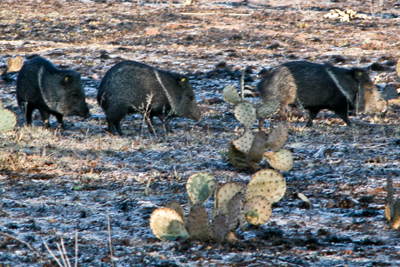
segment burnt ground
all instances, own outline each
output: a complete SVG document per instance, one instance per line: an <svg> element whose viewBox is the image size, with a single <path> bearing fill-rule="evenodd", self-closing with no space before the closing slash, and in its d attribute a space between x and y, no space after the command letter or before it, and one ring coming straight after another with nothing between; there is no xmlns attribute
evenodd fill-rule
<svg viewBox="0 0 400 267"><path fill-rule="evenodd" d="M400 182L399 149L400 145L399 108L392 105L384 115L364 114L350 118L361 122L349 128L331 112L321 112L311 128L305 128L305 117L289 117L290 133L286 147L293 152L295 160L293 170L283 173L288 185L285 197L274 205L271 220L260 228L247 226L246 231L237 230L238 244L221 244L183 241L161 242L151 233L148 222L151 212L174 198L187 208L185 181L191 174L202 171L210 172L220 184L229 181L247 182L255 171L239 172L227 161L226 154L230 140L242 131L232 112L232 107L222 100L221 91L230 82L239 88L241 74L245 72L245 88L253 91L261 71L291 60L305 60L347 67L354 66L371 67L371 76L380 90L390 85L399 87L394 65L399 57L400 5L395 1L200 1L191 6L183 6L181 2L68 1L0 1L0 72L5 69L7 59L19 55L26 59L36 54L51 60L58 68L71 68L81 73L92 115L89 119L66 117L67 130L59 130L53 117L51 129L43 129L37 112L34 127L24 127L25 120L15 100L15 75L8 75L0 83L1 99L5 107L14 111L18 117L18 123L13 131L1 134L0 177L0 231L10 236L0 236L0 266L58 266L43 244L44 240L57 255L57 243L63 239L70 261L75 264L75 233L78 233L78 266L394 266L398 266L400 236L391 229L384 217L387 173L392 171L396 196ZM122 123L126 136L111 136L105 132L105 116L95 99L97 87L106 71L112 66L124 59L137 60L159 68L188 74L205 117L198 122L179 117L172 120L173 133L166 136L158 120L155 124L157 135L150 136L140 114L128 115ZM350 8L369 17L345 21L323 18L333 8L342 9ZM311 209L296 196L300 192L307 196L312 204ZM267 131L280 121L272 120L264 124ZM258 102L257 94L248 94L247 101ZM205 202L211 217L213 199ZM109 233L113 250L113 262L110 257ZM263 162L260 167L267 168L269 163Z"/></svg>

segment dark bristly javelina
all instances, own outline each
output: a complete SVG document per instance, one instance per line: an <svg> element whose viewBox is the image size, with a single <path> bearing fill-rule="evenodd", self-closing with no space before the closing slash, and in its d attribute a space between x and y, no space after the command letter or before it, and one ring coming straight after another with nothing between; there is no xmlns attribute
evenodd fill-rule
<svg viewBox="0 0 400 267"><path fill-rule="evenodd" d="M52 63L45 59L40 57L36 57L24 63L19 73L17 80L17 100L20 107L25 114L28 126L32 121L32 114L33 110L38 109L43 120L44 127L48 128L50 114L55 115L59 123L63 128L63 116L71 116L75 115L87 118L90 114L87 104L85 101L85 95L82 84L80 74L72 70L58 70Z"/></svg>
<svg viewBox="0 0 400 267"><path fill-rule="evenodd" d="M119 134L123 134L121 130L120 122L127 114L137 112L147 113L151 121L154 116L159 117L164 124L167 130L171 132L168 122L169 118L174 117L185 117L193 119L197 121L201 118L201 112L195 100L195 95L187 77L178 74L160 70L138 62L127 60L119 63L112 67L104 76L99 87L97 98L99 104L105 112L108 125L108 131L112 133L115 126ZM149 131L152 132L151 126L148 122Z"/></svg>
<svg viewBox="0 0 400 267"><path fill-rule="evenodd" d="M309 110L310 118L306 126L312 126L312 121L320 110L324 109L328 109L333 111L350 126L350 121L348 117L348 113L349 109L355 109L359 111L365 111L382 112L386 110L386 102L382 100L375 86L369 77L365 69L359 68L348 69L302 61L295 61L280 65L265 75L257 87L261 94L263 101L267 103L274 100L279 99L281 103L282 112L287 112L289 105L301 106Z"/></svg>

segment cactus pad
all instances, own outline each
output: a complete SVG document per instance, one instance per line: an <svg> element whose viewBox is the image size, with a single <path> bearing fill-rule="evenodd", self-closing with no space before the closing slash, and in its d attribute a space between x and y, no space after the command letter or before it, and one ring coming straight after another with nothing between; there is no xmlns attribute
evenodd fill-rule
<svg viewBox="0 0 400 267"><path fill-rule="evenodd" d="M239 122L243 125L245 129L248 129L252 127L256 120L256 110L251 103L247 102L246 100L235 105L234 112L235 116Z"/></svg>
<svg viewBox="0 0 400 267"><path fill-rule="evenodd" d="M182 207L178 201L172 200L174 201L169 202L166 206L168 208L175 210L181 217L185 225L186 225L186 219L184 211Z"/></svg>
<svg viewBox="0 0 400 267"><path fill-rule="evenodd" d="M269 219L272 213L272 209L271 204L268 200L268 199L262 196L256 196L252 198L248 200L247 200L243 207L244 216L249 223L253 225L260 225L266 223Z"/></svg>
<svg viewBox="0 0 400 267"><path fill-rule="evenodd" d="M224 215L228 213L228 205L230 201L238 192L242 192L243 194L244 188L242 185L234 182L228 182L220 187L217 194L218 204L218 209L220 214L224 214Z"/></svg>
<svg viewBox="0 0 400 267"><path fill-rule="evenodd" d="M211 235L211 227L208 215L206 209L200 204L194 206L191 210L189 215L188 218L187 228L191 239L201 241L207 241L210 239Z"/></svg>
<svg viewBox="0 0 400 267"><path fill-rule="evenodd" d="M224 241L226 236L228 232L228 226L227 222L226 217L225 215L219 214L213 219L212 232L212 236L215 241L220 243Z"/></svg>
<svg viewBox="0 0 400 267"><path fill-rule="evenodd" d="M286 189L286 182L282 175L278 172L274 170L268 169L263 169L265 170L258 171L252 178L249 183L247 187L246 200L248 200L258 195L266 197L272 204L277 202L284 196Z"/></svg>
<svg viewBox="0 0 400 267"><path fill-rule="evenodd" d="M287 124L285 123L281 123L272 131L268 137L267 146L269 148L274 152L280 150L284 145L288 137L289 133L289 128Z"/></svg>
<svg viewBox="0 0 400 267"><path fill-rule="evenodd" d="M293 165L293 157L291 151L290 151L286 149L281 149L276 152L268 152L264 154L265 157L269 163L274 169L282 171L288 171L292 169Z"/></svg>
<svg viewBox="0 0 400 267"><path fill-rule="evenodd" d="M225 101L233 105L235 105L240 102L242 101L238 94L236 89L232 84L228 84L223 90L222 92L222 96Z"/></svg>
<svg viewBox="0 0 400 267"><path fill-rule="evenodd" d="M242 208L243 204L243 194L242 192L238 192L233 196L229 202L228 207L228 227L229 231L235 231L240 223L241 226L242 225L244 224L243 212Z"/></svg>
<svg viewBox="0 0 400 267"><path fill-rule="evenodd" d="M254 135L252 131L248 130L246 130L242 136L235 140L232 140L232 144L236 147L235 148L242 152L246 154L248 154L250 150L254 139Z"/></svg>
<svg viewBox="0 0 400 267"><path fill-rule="evenodd" d="M168 208L163 208L154 210L150 218L150 227L154 235L161 240L166 241L172 241L178 238L182 238L186 239L189 238L189 234L186 229L184 225L183 221L181 217L175 210Z"/></svg>
<svg viewBox="0 0 400 267"><path fill-rule="evenodd" d="M0 133L3 132L9 131L10 130L15 126L16 122L16 118L15 114L11 111L6 109L0 109Z"/></svg>
<svg viewBox="0 0 400 267"><path fill-rule="evenodd" d="M7 61L7 71L8 73L12 72L16 72L20 70L22 68L23 64L23 58L21 56L17 56L13 59L9 58Z"/></svg>
<svg viewBox="0 0 400 267"><path fill-rule="evenodd" d="M246 156L247 161L250 166L254 169L258 168L258 165L262 159L266 149L266 145L267 141L268 138L266 133L264 132L254 132L254 139L251 147L250 150Z"/></svg>
<svg viewBox="0 0 400 267"><path fill-rule="evenodd" d="M262 118L270 118L274 115L280 110L281 106L279 99L275 98L273 98L268 101L269 102L264 103L257 107L257 114Z"/></svg>
<svg viewBox="0 0 400 267"><path fill-rule="evenodd" d="M190 176L187 181L186 186L187 192L190 198L194 205L203 203L210 197L214 190L215 186L215 182L213 176L205 172L200 172L202 173L197 173Z"/></svg>
<svg viewBox="0 0 400 267"><path fill-rule="evenodd" d="M230 163L236 168L240 170L244 170L249 168L250 166L247 161L246 156L246 154L242 152L235 147L231 141L228 152L228 158Z"/></svg>

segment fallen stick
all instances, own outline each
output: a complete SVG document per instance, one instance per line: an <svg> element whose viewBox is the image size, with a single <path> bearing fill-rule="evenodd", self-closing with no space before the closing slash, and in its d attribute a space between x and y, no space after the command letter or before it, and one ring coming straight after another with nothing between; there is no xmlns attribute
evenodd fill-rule
<svg viewBox="0 0 400 267"><path fill-rule="evenodd" d="M248 14L242 13L244 14L238 13L193 13L183 12L185 13L181 13L181 15L221 15L238 16L250 16L253 14Z"/></svg>
<svg viewBox="0 0 400 267"><path fill-rule="evenodd" d="M16 237L6 233L0 231L0 235L4 236L5 237L12 239L26 246L30 249L37 253L39 256L41 258L48 264L51 266L55 266L46 258L48 257L45 256L37 249L30 244Z"/></svg>

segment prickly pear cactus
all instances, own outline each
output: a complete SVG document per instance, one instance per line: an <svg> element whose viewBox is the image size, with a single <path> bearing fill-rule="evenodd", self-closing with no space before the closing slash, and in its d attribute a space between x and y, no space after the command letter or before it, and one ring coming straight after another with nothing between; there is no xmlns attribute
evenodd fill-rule
<svg viewBox="0 0 400 267"><path fill-rule="evenodd" d="M245 218L250 224L255 225L260 225L266 223L269 219L272 213L272 208L271 204L268 200L268 199L262 196L256 196L252 198L248 200L247 200L243 207L244 216Z"/></svg>
<svg viewBox="0 0 400 267"><path fill-rule="evenodd" d="M6 109L0 108L0 133L2 132L6 132L10 130L15 126L16 122L16 118L15 114L11 111Z"/></svg>
<svg viewBox="0 0 400 267"><path fill-rule="evenodd" d="M224 241L226 236L228 232L228 225L227 220L225 215L219 214L213 219L212 232L212 237L216 242L221 243Z"/></svg>
<svg viewBox="0 0 400 267"><path fill-rule="evenodd" d="M289 135L289 128L287 124L286 123L282 123L275 127L274 129L270 134L268 137L267 146L269 148L273 151L275 152L281 149L284 145Z"/></svg>
<svg viewBox="0 0 400 267"><path fill-rule="evenodd" d="M168 208L163 208L159 209L156 209L152 214L150 218L150 227L154 235L161 240L166 241L172 241L178 239L176 238L181 238L185 239L189 238L189 234L186 229L183 221L181 217L175 210Z"/></svg>
<svg viewBox="0 0 400 267"><path fill-rule="evenodd" d="M228 151L228 156L227 154L230 163L237 169L240 170L245 170L249 168L249 164L247 161L246 154L239 150L234 146L232 142L231 141Z"/></svg>
<svg viewBox="0 0 400 267"><path fill-rule="evenodd" d="M253 169L257 169L259 166L259 164L263 157L266 149L266 145L267 141L268 138L266 133L262 131L260 132L254 132L254 137L253 142L249 151L246 156L247 161L249 164Z"/></svg>
<svg viewBox="0 0 400 267"><path fill-rule="evenodd" d="M242 101L242 100L239 96L235 87L231 84L229 84L223 89L222 94L223 99L227 102L233 105L235 105Z"/></svg>
<svg viewBox="0 0 400 267"><path fill-rule="evenodd" d="M193 207L190 212L188 218L187 227L190 237L190 239L194 240L203 241L208 241L211 237L211 227L207 211L206 210L201 204L198 204Z"/></svg>
<svg viewBox="0 0 400 267"><path fill-rule="evenodd" d="M272 167L277 170L284 171L288 171L292 169L293 165L293 157L291 151L290 151L286 149L281 149L276 152L270 151L272 152L266 152L264 155L267 160Z"/></svg>
<svg viewBox="0 0 400 267"><path fill-rule="evenodd" d="M213 192L215 188L215 182L213 176L205 172L200 172L202 173L197 173L190 176L187 181L186 186L187 192L189 197L194 205L203 203L210 197Z"/></svg>
<svg viewBox="0 0 400 267"><path fill-rule="evenodd" d="M23 64L23 58L21 56L17 56L13 59L9 58L7 61L7 73L13 72L17 72L18 71L22 68Z"/></svg>
<svg viewBox="0 0 400 267"><path fill-rule="evenodd" d="M259 164L263 158L266 148L268 137L265 132L254 132L247 130L241 137L231 142L228 152L228 158L231 163L238 169L248 169L250 168L255 169L259 168Z"/></svg>
<svg viewBox="0 0 400 267"><path fill-rule="evenodd" d="M246 100L235 105L234 112L235 116L239 122L243 125L245 129L250 129L254 124L256 120L256 110L251 103L247 102Z"/></svg>
<svg viewBox="0 0 400 267"><path fill-rule="evenodd" d="M274 170L268 169L263 169L265 170L258 171L252 178L247 186L246 201L258 195L266 197L272 204L277 202L284 196L286 189L286 182L282 175L278 172Z"/></svg>
<svg viewBox="0 0 400 267"><path fill-rule="evenodd" d="M165 206L168 208L175 210L181 217L184 223L185 226L186 224L186 219L184 211L182 207L179 202L178 202L174 200L170 202Z"/></svg>
<svg viewBox="0 0 400 267"><path fill-rule="evenodd" d="M254 139L254 135L252 131L250 130L246 130L243 134L242 136L235 140L232 140L232 144L236 147L235 148L244 153L247 154L249 153Z"/></svg>
<svg viewBox="0 0 400 267"><path fill-rule="evenodd" d="M243 209L242 210L243 202L243 194L242 192L238 192L233 196L229 202L228 207L228 227L229 231L233 231L234 232L237 228L239 224L244 228L244 224Z"/></svg>
<svg viewBox="0 0 400 267"><path fill-rule="evenodd" d="M233 182L228 182L219 188L217 195L218 202L218 207L219 213L224 215L228 214L228 206L231 199L239 192L244 192L244 187L241 185L237 183Z"/></svg>

